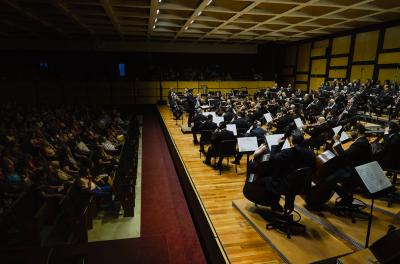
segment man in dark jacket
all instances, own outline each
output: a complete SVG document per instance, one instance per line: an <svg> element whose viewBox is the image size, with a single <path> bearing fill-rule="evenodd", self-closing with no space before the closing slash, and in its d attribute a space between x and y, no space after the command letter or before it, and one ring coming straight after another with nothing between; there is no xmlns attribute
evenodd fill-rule
<svg viewBox="0 0 400 264"><path fill-rule="evenodd" d="M391 120L385 130L383 146L384 146L382 157L379 160L380 165L385 169L400 169L400 142L399 125Z"/></svg>
<svg viewBox="0 0 400 264"><path fill-rule="evenodd" d="M315 165L315 155L313 151L304 147L304 137L301 131L297 129L293 130L289 139L293 146L290 148L282 150L285 140L284 138L279 141L279 145L275 145L271 146L270 159L275 169L271 177L267 177L263 179L265 182L266 191L271 200L270 202L273 209L278 209L281 207L279 203L281 194L283 194L287 191L288 185L287 179L291 173L300 168L309 167L314 169Z"/></svg>
<svg viewBox="0 0 400 264"><path fill-rule="evenodd" d="M198 108L195 115L193 119L193 128L192 126L193 142L194 144L198 144L197 136L198 135L196 134L200 132L200 128L203 123L207 120L207 117L203 115L203 110L202 112L201 108Z"/></svg>
<svg viewBox="0 0 400 264"><path fill-rule="evenodd" d="M327 177L326 181L338 194L341 198L340 205L348 206L352 204L353 198L352 194L355 187L360 185L360 181L354 168L372 161L372 149L368 140L365 136L366 129L362 124L357 124L352 127L351 136L354 141L348 149L344 150L340 142L340 135L335 135L334 138L335 142L334 149L343 162L343 168L335 173Z"/></svg>
<svg viewBox="0 0 400 264"><path fill-rule="evenodd" d="M210 131L215 131L217 128L218 127L217 124L212 121L213 120L213 116L212 115L208 115L206 121L202 123L199 127L199 131L201 132L200 143L200 151L204 153L204 141L207 141L211 139L212 132ZM208 133L203 132L205 131L209 131Z"/></svg>
<svg viewBox="0 0 400 264"><path fill-rule="evenodd" d="M226 124L225 122L221 122L219 127L217 131L212 134L211 141L211 145L208 149L204 163L208 165L211 165L211 158L216 155L217 151L218 151L219 143L225 140L234 140L236 139L232 131L228 131L226 128ZM217 164L217 168L221 168L222 166L222 159L220 156Z"/></svg>

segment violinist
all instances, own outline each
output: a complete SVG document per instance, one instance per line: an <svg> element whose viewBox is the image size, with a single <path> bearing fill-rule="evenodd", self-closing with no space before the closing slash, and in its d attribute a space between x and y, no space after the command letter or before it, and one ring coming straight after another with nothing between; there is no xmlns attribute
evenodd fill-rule
<svg viewBox="0 0 400 264"><path fill-rule="evenodd" d="M321 145L323 145L326 141L329 135L330 135L330 139L332 136L330 132L331 132L331 128L323 116L319 116L317 120L317 123L310 125L306 125L304 128L304 132L310 135L310 137L307 141L307 145L311 148L319 149Z"/></svg>

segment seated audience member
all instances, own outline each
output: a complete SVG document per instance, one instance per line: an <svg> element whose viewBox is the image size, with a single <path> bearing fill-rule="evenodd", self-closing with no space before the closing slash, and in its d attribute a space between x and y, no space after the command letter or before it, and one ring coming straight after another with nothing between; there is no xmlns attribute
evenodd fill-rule
<svg viewBox="0 0 400 264"><path fill-rule="evenodd" d="M226 128L226 124L225 122L221 122L218 129L212 134L211 141L211 145L208 149L204 163L208 165L211 165L211 158L215 156L218 152L219 143L225 140L234 140L236 139L232 131L228 131ZM219 159L217 163L217 168L221 169L222 167L222 159L220 156Z"/></svg>
<svg viewBox="0 0 400 264"><path fill-rule="evenodd" d="M112 192L110 186L104 183L103 179L93 179L89 169L88 167L82 167L79 172L79 177L78 184L81 190L95 195L97 197L101 198L105 198L109 206L112 206Z"/></svg>

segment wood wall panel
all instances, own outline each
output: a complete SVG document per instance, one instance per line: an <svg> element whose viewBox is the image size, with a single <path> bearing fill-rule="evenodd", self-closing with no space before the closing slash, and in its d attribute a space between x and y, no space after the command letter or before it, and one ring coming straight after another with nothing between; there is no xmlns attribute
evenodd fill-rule
<svg viewBox="0 0 400 264"><path fill-rule="evenodd" d="M329 45L329 41L330 40L327 39L323 40L317 41L313 43L313 48L327 48Z"/></svg>
<svg viewBox="0 0 400 264"><path fill-rule="evenodd" d="M400 52L393 52L391 53L380 53L378 61L378 64L396 64L400 63Z"/></svg>
<svg viewBox="0 0 400 264"><path fill-rule="evenodd" d="M302 91L307 91L308 87L308 85L306 84L302 84L296 83L295 88L296 90L299 89Z"/></svg>
<svg viewBox="0 0 400 264"><path fill-rule="evenodd" d="M311 74L321 74L325 75L326 71L326 66L327 60L325 59L314 59L313 61L312 59Z"/></svg>
<svg viewBox="0 0 400 264"><path fill-rule="evenodd" d="M286 66L295 66L296 62L297 50L297 46L290 46L286 48L285 65Z"/></svg>
<svg viewBox="0 0 400 264"><path fill-rule="evenodd" d="M320 88L321 84L321 83L325 81L325 78L323 77L312 77L310 80L310 91L318 90Z"/></svg>
<svg viewBox="0 0 400 264"><path fill-rule="evenodd" d="M331 58L330 63L331 68L333 66L347 66L348 64L348 57L338 57L336 58Z"/></svg>
<svg viewBox="0 0 400 264"><path fill-rule="evenodd" d="M353 61L357 62L360 61L371 61L375 60L377 47L378 45L379 31L377 30L375 31L371 31L357 34L356 36L354 53L353 57Z"/></svg>
<svg viewBox="0 0 400 264"><path fill-rule="evenodd" d="M300 72L308 72L309 70L310 52L311 47L311 43L303 43L305 44L301 44L298 49L297 64L297 71Z"/></svg>
<svg viewBox="0 0 400 264"><path fill-rule="evenodd" d="M315 48L311 50L311 57L315 57L324 56L326 55L326 48L322 47L324 48Z"/></svg>
<svg viewBox="0 0 400 264"><path fill-rule="evenodd" d="M294 68L292 67L287 67L283 68L283 74L286 75L292 75L294 74L293 70L294 72Z"/></svg>
<svg viewBox="0 0 400 264"><path fill-rule="evenodd" d="M386 69L379 69L378 79L382 81L389 80L394 81L392 80L399 82L400 75L399 74L400 72L398 68L390 68Z"/></svg>
<svg viewBox="0 0 400 264"><path fill-rule="evenodd" d="M373 75L374 67L374 65L353 65L351 71L351 80L360 79L362 83L363 82L364 82L368 79L372 79Z"/></svg>
<svg viewBox="0 0 400 264"><path fill-rule="evenodd" d="M308 74L297 74L296 77L296 81L300 81L307 82L308 80Z"/></svg>
<svg viewBox="0 0 400 264"><path fill-rule="evenodd" d="M350 52L351 35L347 35L347 36L339 37L333 39L332 46L332 51L331 53L335 55L336 54L346 54Z"/></svg>
<svg viewBox="0 0 400 264"><path fill-rule="evenodd" d="M331 69L329 72L329 78L346 78L346 76L347 70L345 69Z"/></svg>
<svg viewBox="0 0 400 264"><path fill-rule="evenodd" d="M400 43L399 39L400 33L400 26L396 26L394 27L386 28L385 32L384 43L383 48L386 49L400 48Z"/></svg>

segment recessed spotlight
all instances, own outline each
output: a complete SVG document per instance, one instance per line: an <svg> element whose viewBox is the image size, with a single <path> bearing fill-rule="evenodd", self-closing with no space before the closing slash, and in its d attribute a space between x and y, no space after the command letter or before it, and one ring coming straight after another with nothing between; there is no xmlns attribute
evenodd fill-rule
<svg viewBox="0 0 400 264"><path fill-rule="evenodd" d="M207 4L207 6L211 4L213 0L209 0ZM160 0L160 2L161 2L161 1Z"/></svg>
<svg viewBox="0 0 400 264"><path fill-rule="evenodd" d="M157 28L156 27L156 25L153 25L153 29Z"/></svg>
<svg viewBox="0 0 400 264"><path fill-rule="evenodd" d="M200 16L202 13L202 11L199 11L197 15L198 16Z"/></svg>
<svg viewBox="0 0 400 264"><path fill-rule="evenodd" d="M158 0L159 3L163 2L161 1L163 0ZM212 1L213 0L211 0L211 1Z"/></svg>
<svg viewBox="0 0 400 264"><path fill-rule="evenodd" d="M188 26L184 28L186 29L184 30L188 30Z"/></svg>
<svg viewBox="0 0 400 264"><path fill-rule="evenodd" d="M156 12L158 15L160 11L158 8Z"/></svg>
<svg viewBox="0 0 400 264"><path fill-rule="evenodd" d="M191 19L190 24L193 24L194 20L192 20Z"/></svg>
<svg viewBox="0 0 400 264"><path fill-rule="evenodd" d="M155 24L158 20L158 18L155 18Z"/></svg>

